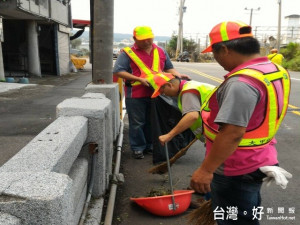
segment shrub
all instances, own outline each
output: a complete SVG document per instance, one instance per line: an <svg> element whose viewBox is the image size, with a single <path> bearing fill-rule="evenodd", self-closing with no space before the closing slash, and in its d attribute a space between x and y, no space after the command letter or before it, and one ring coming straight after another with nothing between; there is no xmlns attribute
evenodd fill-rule
<svg viewBox="0 0 300 225"><path fill-rule="evenodd" d="M283 67L284 67L290 70L295 71L300 71L300 57L295 57L295 58L289 61L283 63Z"/></svg>
<svg viewBox="0 0 300 225"><path fill-rule="evenodd" d="M282 51L280 51L283 55L284 56L283 67L284 67L290 70L296 71L300 71L300 44L298 43L290 43L286 46L287 47L280 50Z"/></svg>

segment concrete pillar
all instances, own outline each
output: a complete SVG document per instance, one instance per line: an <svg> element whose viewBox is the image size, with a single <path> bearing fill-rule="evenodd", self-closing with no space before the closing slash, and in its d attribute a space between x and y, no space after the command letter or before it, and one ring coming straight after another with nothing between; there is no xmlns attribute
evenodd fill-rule
<svg viewBox="0 0 300 225"><path fill-rule="evenodd" d="M113 131L113 140L116 141L119 133L120 121L120 111L119 104L120 100L119 96L118 85L117 83L109 84L96 85L90 83L90 84L86 86L85 91L86 89L86 93L101 93L105 95L106 97L112 101L112 119L113 125L112 123Z"/></svg>
<svg viewBox="0 0 300 225"><path fill-rule="evenodd" d="M0 39L0 81L5 81L4 67L3 62L2 48L2 44Z"/></svg>
<svg viewBox="0 0 300 225"><path fill-rule="evenodd" d="M28 72L30 75L39 76L41 77L41 71L39 54L38 35L37 30L37 26L36 21L28 21L27 26L27 30L28 50Z"/></svg>
<svg viewBox="0 0 300 225"><path fill-rule="evenodd" d="M65 117L82 116L88 118L88 134L86 139L86 143L92 142L96 142L98 145L98 152L96 158L96 170L93 190L92 195L97 198L101 197L109 187L109 178L112 173L113 140L112 121L112 105L111 101L107 98L102 96L94 96L94 98L85 96L85 98L74 98L66 99L56 106L56 113L57 117Z"/></svg>

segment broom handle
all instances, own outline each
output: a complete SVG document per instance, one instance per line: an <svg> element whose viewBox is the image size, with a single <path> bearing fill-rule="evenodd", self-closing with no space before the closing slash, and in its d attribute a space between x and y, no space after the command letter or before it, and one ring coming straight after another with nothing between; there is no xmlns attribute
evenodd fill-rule
<svg viewBox="0 0 300 225"><path fill-rule="evenodd" d="M185 154L189 148L190 148L192 144L198 140L197 138L194 138L188 145L178 151L170 160L171 165L172 164L176 162L175 161Z"/></svg>
<svg viewBox="0 0 300 225"><path fill-rule="evenodd" d="M173 190L172 177L170 164L168 151L167 142L165 144L166 159L168 168L169 184L170 182L171 195L173 207L173 211L177 210L176 209L176 207L175 200Z"/></svg>

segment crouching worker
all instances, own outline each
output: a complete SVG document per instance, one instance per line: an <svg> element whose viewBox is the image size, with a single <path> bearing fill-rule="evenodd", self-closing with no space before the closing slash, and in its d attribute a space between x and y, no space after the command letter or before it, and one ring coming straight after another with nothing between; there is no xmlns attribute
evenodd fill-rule
<svg viewBox="0 0 300 225"><path fill-rule="evenodd" d="M163 145L177 135L190 128L195 135L199 140L202 140L202 120L200 114L200 109L202 104L206 98L212 91L215 87L212 85L195 81L182 80L178 78L174 78L166 77L163 81L155 90L152 96L154 98L161 94L171 97L178 97L178 106L183 116L181 120L178 123L169 133L159 136L159 142Z"/></svg>

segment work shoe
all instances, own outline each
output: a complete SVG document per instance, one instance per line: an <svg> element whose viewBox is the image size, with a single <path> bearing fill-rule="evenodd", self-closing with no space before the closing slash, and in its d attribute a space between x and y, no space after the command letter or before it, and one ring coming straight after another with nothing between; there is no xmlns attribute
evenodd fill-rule
<svg viewBox="0 0 300 225"><path fill-rule="evenodd" d="M145 154L149 154L152 155L153 153L153 149L145 149L144 152Z"/></svg>
<svg viewBox="0 0 300 225"><path fill-rule="evenodd" d="M143 151L133 151L133 156L132 154L133 158L138 159L143 159L144 158Z"/></svg>

